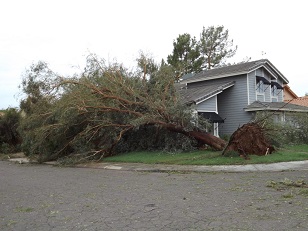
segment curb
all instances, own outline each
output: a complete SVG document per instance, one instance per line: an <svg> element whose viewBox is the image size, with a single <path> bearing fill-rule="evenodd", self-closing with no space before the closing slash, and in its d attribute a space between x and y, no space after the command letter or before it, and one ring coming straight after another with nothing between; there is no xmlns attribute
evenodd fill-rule
<svg viewBox="0 0 308 231"><path fill-rule="evenodd" d="M90 163L77 165L77 167L86 168L92 168L112 170L132 171L153 172L174 172L178 171L183 172L278 172L292 170L308 170L308 161L296 161L292 162L283 162L270 164L240 165L232 165L222 166L214 165L216 166L194 165L178 165L148 164L143 164L131 163L133 164L125 163Z"/></svg>
<svg viewBox="0 0 308 231"><path fill-rule="evenodd" d="M259 164L237 165L215 165L211 166L203 165L175 165L153 164L127 163L93 163L80 164L73 167L86 168L90 168L112 170L130 171L151 172L277 172L293 170L308 170L308 160L305 161L281 162L277 163L267 164ZM13 158L8 161L15 162L21 164L28 163L32 163L26 158ZM52 165L56 165L56 162L46 162L43 164Z"/></svg>

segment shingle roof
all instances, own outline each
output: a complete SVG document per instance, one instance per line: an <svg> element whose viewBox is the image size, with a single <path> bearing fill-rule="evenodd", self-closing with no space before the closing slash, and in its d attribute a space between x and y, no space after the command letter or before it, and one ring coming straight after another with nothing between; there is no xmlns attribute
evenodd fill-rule
<svg viewBox="0 0 308 231"><path fill-rule="evenodd" d="M264 102L256 101L246 107L245 110L248 111L258 111L262 110L279 111L293 111L304 112L308 112L308 107L298 105L282 102Z"/></svg>
<svg viewBox="0 0 308 231"><path fill-rule="evenodd" d="M200 72L189 78L182 81L188 83L192 82L196 82L201 81L208 79L220 78L232 76L242 74L246 74L262 66L268 65L286 82L284 83L288 83L288 81L282 74L269 60L265 59L260 59L262 60L259 60L243 63L216 68Z"/></svg>
<svg viewBox="0 0 308 231"><path fill-rule="evenodd" d="M225 89L234 85L236 83L233 81L227 81L223 83L213 83L204 85L197 87L183 88L179 90L180 96L183 103L197 103L201 101L211 97L219 93Z"/></svg>

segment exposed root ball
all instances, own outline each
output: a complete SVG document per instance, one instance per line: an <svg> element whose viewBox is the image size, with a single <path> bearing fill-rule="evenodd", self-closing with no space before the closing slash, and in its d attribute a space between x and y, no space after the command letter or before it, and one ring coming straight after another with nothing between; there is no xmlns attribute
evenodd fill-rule
<svg viewBox="0 0 308 231"><path fill-rule="evenodd" d="M260 155L264 155L271 154L275 149L269 142L266 138L264 130L259 123L248 123L237 129L232 135L229 142L223 152L223 155L227 155L229 152L233 151L238 152L240 156L247 158L248 154Z"/></svg>

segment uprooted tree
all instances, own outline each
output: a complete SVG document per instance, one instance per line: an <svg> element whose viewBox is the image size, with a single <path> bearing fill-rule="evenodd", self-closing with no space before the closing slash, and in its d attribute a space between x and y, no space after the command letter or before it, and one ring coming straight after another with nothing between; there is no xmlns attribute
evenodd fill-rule
<svg viewBox="0 0 308 231"><path fill-rule="evenodd" d="M105 65L104 61L100 60L94 55L90 55L85 69L79 76L63 78L49 70L46 64L33 65L27 73L21 87L28 96L21 102L21 109L27 112L20 129L24 138L23 147L27 155L39 155L42 161L54 159L74 153L86 153L86 155L100 157L112 154L116 146L127 133L137 130L142 127L152 126L162 128L169 131L182 134L196 140L200 145L205 144L222 151L225 146L225 141L202 130L200 122L197 127L190 107L182 104L174 85L174 73L168 65L162 65L145 77L140 72L132 73L119 64ZM145 64L146 58L141 63Z"/></svg>

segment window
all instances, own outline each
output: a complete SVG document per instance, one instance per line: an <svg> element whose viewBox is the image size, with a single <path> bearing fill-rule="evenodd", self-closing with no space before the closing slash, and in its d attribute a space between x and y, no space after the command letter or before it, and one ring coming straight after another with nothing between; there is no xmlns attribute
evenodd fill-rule
<svg viewBox="0 0 308 231"><path fill-rule="evenodd" d="M271 88L271 101L274 102L278 102L278 97L277 86L276 85L272 85Z"/></svg>
<svg viewBox="0 0 308 231"><path fill-rule="evenodd" d="M256 92L257 90L257 93L263 94L264 92L264 84L262 80L258 80L257 82L257 86L255 87L257 87Z"/></svg>
<svg viewBox="0 0 308 231"><path fill-rule="evenodd" d="M272 97L277 97L278 93L277 95L277 86L276 85L272 85L271 88L271 93Z"/></svg>

